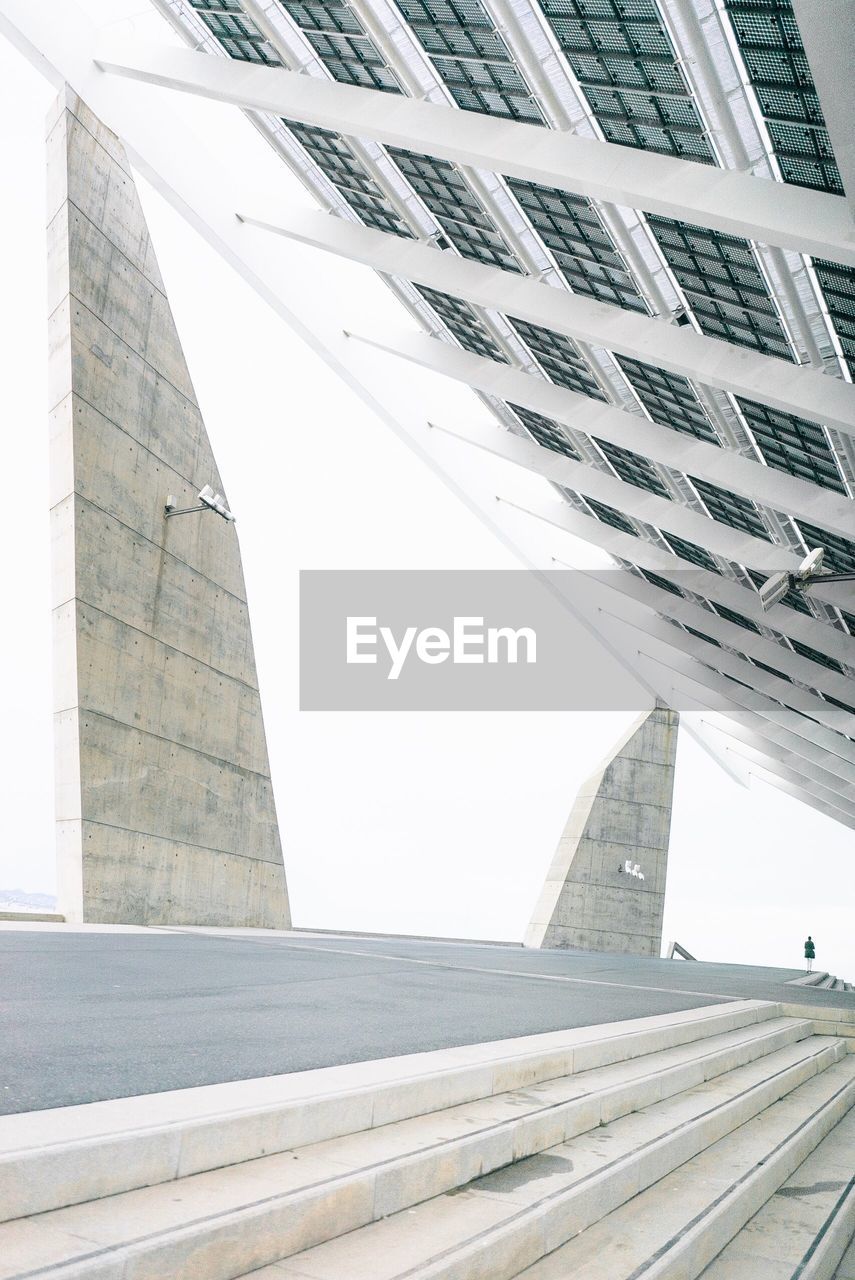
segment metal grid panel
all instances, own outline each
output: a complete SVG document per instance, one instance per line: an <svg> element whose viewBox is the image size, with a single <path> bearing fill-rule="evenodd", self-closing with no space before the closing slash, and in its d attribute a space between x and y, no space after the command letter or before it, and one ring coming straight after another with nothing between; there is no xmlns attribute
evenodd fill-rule
<svg viewBox="0 0 855 1280"><path fill-rule="evenodd" d="M765 460L769 466L845 494L846 489L821 426L793 415L776 410L756 402L737 397L737 402Z"/></svg>
<svg viewBox="0 0 855 1280"><path fill-rule="evenodd" d="M731 623L756 634L760 634L760 628L752 621L743 615L719 603L709 604L709 606L718 616Z"/></svg>
<svg viewBox="0 0 855 1280"><path fill-rule="evenodd" d="M199 17L218 40L229 55L236 59L265 65L282 66L281 60L276 51L261 31L242 11L239 0L188 0Z"/></svg>
<svg viewBox="0 0 855 1280"><path fill-rule="evenodd" d="M561 271L573 291L646 314L649 309L593 204L585 198L536 184L508 178L509 187L543 241L552 252Z"/></svg>
<svg viewBox="0 0 855 1280"><path fill-rule="evenodd" d="M365 224L375 229L390 232L403 237L412 237L412 233L348 144L339 135L328 130L285 119L283 122L324 174Z"/></svg>
<svg viewBox="0 0 855 1280"><path fill-rule="evenodd" d="M448 239L464 257L519 273L521 268L511 249L456 167L447 161L392 147L387 152L427 207L441 225Z"/></svg>
<svg viewBox="0 0 855 1280"><path fill-rule="evenodd" d="M550 330L531 323L509 317L510 322L519 336L535 357L542 368L553 382L588 396L604 401L605 396L595 381L588 367L569 339Z"/></svg>
<svg viewBox="0 0 855 1280"><path fill-rule="evenodd" d="M790 643L794 651L800 655L828 669L845 675L843 665L833 658L795 639L790 639Z"/></svg>
<svg viewBox="0 0 855 1280"><path fill-rule="evenodd" d="M575 460L580 460L580 454L568 438L564 429L560 424L527 408L510 403L509 407L539 445Z"/></svg>
<svg viewBox="0 0 855 1280"><path fill-rule="evenodd" d="M793 356L775 306L748 241L691 224L657 216L649 216L649 223L668 263L672 269L703 332L739 345L752 347L772 355L792 360Z"/></svg>
<svg viewBox="0 0 855 1280"><path fill-rule="evenodd" d="M626 482L670 500L670 494L658 475L653 465L649 460L634 452L612 443L594 438L597 445L620 478Z"/></svg>
<svg viewBox="0 0 855 1280"><path fill-rule="evenodd" d="M821 259L814 259L813 264L831 319L841 344L841 348L846 359L850 373L855 379L855 270Z"/></svg>
<svg viewBox="0 0 855 1280"><path fill-rule="evenodd" d="M425 286L415 286L419 293L435 312L464 349L478 355L500 362L507 363L506 359L470 306L461 300Z"/></svg>
<svg viewBox="0 0 855 1280"><path fill-rule="evenodd" d="M665 578L660 576L649 570L642 569L636 566L631 566L634 572L650 584L680 598L685 598L684 592L672 582Z"/></svg>
<svg viewBox="0 0 855 1280"><path fill-rule="evenodd" d="M758 537L772 541L753 502L710 483L693 477L689 477L713 519Z"/></svg>
<svg viewBox="0 0 855 1280"><path fill-rule="evenodd" d="M436 70L462 109L540 124L545 123L541 111L502 38L496 31L492 20L479 0L397 0L398 7L430 57Z"/></svg>
<svg viewBox="0 0 855 1280"><path fill-rule="evenodd" d="M632 524L622 513L607 505L586 497L584 500L598 520L620 531L636 536L636 531Z"/></svg>
<svg viewBox="0 0 855 1280"><path fill-rule="evenodd" d="M843 195L843 187L824 121L823 115L790 0L724 0L735 34L773 144L785 181Z"/></svg>
<svg viewBox="0 0 855 1280"><path fill-rule="evenodd" d="M706 549L663 529L664 535L671 548L677 555L701 568L714 572L719 573L719 568L714 558Z"/></svg>
<svg viewBox="0 0 855 1280"><path fill-rule="evenodd" d="M640 361L621 356L616 360L653 421L710 443L719 444L718 438L690 382L685 378Z"/></svg>
<svg viewBox="0 0 855 1280"><path fill-rule="evenodd" d="M855 572L855 543L816 526L799 520L797 526L802 537L810 550L822 546L825 550L823 568L835 572Z"/></svg>
<svg viewBox="0 0 855 1280"><path fill-rule="evenodd" d="M293 0L279 0L280 4L304 33L318 56L336 80L345 83L397 93L401 93L401 85L345 0L325 0L321 3L308 0L304 3Z"/></svg>
<svg viewBox="0 0 855 1280"><path fill-rule="evenodd" d="M541 0L541 7L609 142L714 163L714 158L688 84L678 64L677 56L653 0Z"/></svg>

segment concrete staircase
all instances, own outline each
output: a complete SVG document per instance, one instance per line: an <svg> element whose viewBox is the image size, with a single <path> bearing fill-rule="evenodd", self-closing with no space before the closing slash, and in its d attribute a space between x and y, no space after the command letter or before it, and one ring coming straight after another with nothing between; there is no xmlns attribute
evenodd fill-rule
<svg viewBox="0 0 855 1280"><path fill-rule="evenodd" d="M817 989L826 989L850 993L855 991L855 986L826 972L818 971L803 975L798 978L790 980L790 985L805 986L811 986Z"/></svg>
<svg viewBox="0 0 855 1280"><path fill-rule="evenodd" d="M0 1119L0 1280L39 1275L39 1280L308 1280L666 1280L742 1280L749 1277L831 1280L852 1235L855 1058L838 1035L817 1035L811 1019L782 1016L781 1005L749 1000L624 1023L292 1075Z"/></svg>

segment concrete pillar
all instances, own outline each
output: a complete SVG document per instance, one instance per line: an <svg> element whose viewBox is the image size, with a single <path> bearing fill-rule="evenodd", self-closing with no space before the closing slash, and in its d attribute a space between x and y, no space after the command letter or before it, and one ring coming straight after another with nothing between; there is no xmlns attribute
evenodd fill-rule
<svg viewBox="0 0 855 1280"><path fill-rule="evenodd" d="M289 908L236 528L211 512L164 519L167 494L190 506L204 483L223 490L190 379L126 155L120 143L73 94L64 92L48 120L49 377L50 394L56 789L60 907L72 921L289 927Z"/></svg>
<svg viewBox="0 0 855 1280"><path fill-rule="evenodd" d="M559 843L525 938L525 946L549 948L576 947L605 952L660 956L678 722L679 713L659 705L639 716L580 790Z"/></svg>

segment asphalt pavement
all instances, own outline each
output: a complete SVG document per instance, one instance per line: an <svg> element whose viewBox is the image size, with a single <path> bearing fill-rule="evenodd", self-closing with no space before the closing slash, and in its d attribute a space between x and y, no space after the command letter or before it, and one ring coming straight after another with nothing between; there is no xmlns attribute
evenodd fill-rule
<svg viewBox="0 0 855 1280"><path fill-rule="evenodd" d="M0 930L0 1113L34 1110L288 1072L670 1012L746 997L855 1008L855 996L784 985L801 971L613 956L577 951L536 951L514 946L307 934L230 934L195 931L93 932L48 927Z"/></svg>

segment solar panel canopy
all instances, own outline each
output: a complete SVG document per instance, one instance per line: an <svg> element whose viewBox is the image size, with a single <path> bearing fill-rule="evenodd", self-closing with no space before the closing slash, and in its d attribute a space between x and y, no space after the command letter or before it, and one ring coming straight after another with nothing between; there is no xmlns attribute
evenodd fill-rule
<svg viewBox="0 0 855 1280"><path fill-rule="evenodd" d="M573 514L575 532L609 552L628 596L645 606L661 653L672 650L674 678L728 697L735 747L794 787L807 760L816 781L799 780L811 803L855 825L855 596L792 591L766 615L758 596L777 548L788 564L821 545L827 571L855 572L855 440L836 426L659 363L553 330L515 313L401 276L386 280L408 311L436 340L494 365L510 366L535 383L583 396L591 409L591 431L520 401L477 391L502 429L613 482L614 503L592 496L586 483L554 485L556 496ZM155 0L190 46L256 66L278 67L386 96L391 119L397 100L411 98L540 130L556 130L713 169L738 169L763 182L805 188L842 202L847 195L797 11L788 0ZM697 221L632 208L494 170L475 169L420 150L251 109L248 114L325 210L386 236L419 242L447 259L470 261L512 280L523 277L660 325L692 331L749 361L756 356L851 385L855 358L855 291L851 266L718 230ZM598 428L604 406L620 413L620 441Z"/></svg>

